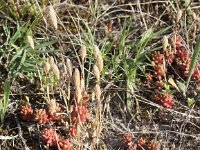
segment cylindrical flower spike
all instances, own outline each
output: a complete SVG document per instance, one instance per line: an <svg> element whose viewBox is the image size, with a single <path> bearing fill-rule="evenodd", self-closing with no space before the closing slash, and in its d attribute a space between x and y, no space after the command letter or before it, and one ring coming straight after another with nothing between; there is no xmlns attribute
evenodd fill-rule
<svg viewBox="0 0 200 150"><path fill-rule="evenodd" d="M93 72L95 77L97 81L97 83L100 79L100 73L98 68L95 64L93 67Z"/></svg>
<svg viewBox="0 0 200 150"><path fill-rule="evenodd" d="M67 72L70 79L72 76L72 71L73 67L72 66L71 60L68 58L66 61Z"/></svg>
<svg viewBox="0 0 200 150"><path fill-rule="evenodd" d="M163 50L166 50L168 46L169 45L167 36L163 36Z"/></svg>
<svg viewBox="0 0 200 150"><path fill-rule="evenodd" d="M53 28L57 29L57 20L56 13L52 5L51 5L47 8L49 8L49 18L51 22L51 24L55 27Z"/></svg>
<svg viewBox="0 0 200 150"><path fill-rule="evenodd" d="M182 12L183 14L182 10L178 9L177 13L176 22L179 22L182 16Z"/></svg>
<svg viewBox="0 0 200 150"><path fill-rule="evenodd" d="M80 73L77 67L74 72L74 86L75 88L80 87Z"/></svg>
<svg viewBox="0 0 200 150"><path fill-rule="evenodd" d="M51 67L49 63L48 62L44 62L43 67L44 72L47 74L49 73Z"/></svg>
<svg viewBox="0 0 200 150"><path fill-rule="evenodd" d="M94 55L97 60L97 56L101 54L100 53L99 49L97 45L94 45Z"/></svg>
<svg viewBox="0 0 200 150"><path fill-rule="evenodd" d="M52 98L48 104L48 110L49 114L52 114L56 112L56 107L57 109L56 103L57 102L53 99Z"/></svg>
<svg viewBox="0 0 200 150"><path fill-rule="evenodd" d="M56 79L60 79L60 72L57 65L54 63L51 67L53 74L56 78Z"/></svg>
<svg viewBox="0 0 200 150"><path fill-rule="evenodd" d="M100 72L102 71L104 66L103 63L103 59L101 55L98 55L97 58L97 65Z"/></svg>
<svg viewBox="0 0 200 150"><path fill-rule="evenodd" d="M100 85L98 84L96 84L95 89L95 95L98 101L99 99L100 101L101 96L101 92Z"/></svg>
<svg viewBox="0 0 200 150"><path fill-rule="evenodd" d="M87 49L85 45L82 45L80 51L80 56L82 60L83 62L85 58L87 53Z"/></svg>
<svg viewBox="0 0 200 150"><path fill-rule="evenodd" d="M28 41L32 49L34 49L34 42L32 37L31 36L27 36Z"/></svg>

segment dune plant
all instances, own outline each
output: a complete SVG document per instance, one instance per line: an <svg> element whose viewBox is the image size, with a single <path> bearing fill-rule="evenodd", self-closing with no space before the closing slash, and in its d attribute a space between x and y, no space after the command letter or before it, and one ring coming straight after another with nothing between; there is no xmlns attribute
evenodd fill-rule
<svg viewBox="0 0 200 150"><path fill-rule="evenodd" d="M0 99L0 117L2 123L4 120L5 114L6 114L9 102L10 89L11 85L10 86L10 81L6 80L4 84L3 93L4 91L3 97L4 98Z"/></svg>
<svg viewBox="0 0 200 150"><path fill-rule="evenodd" d="M31 27L29 23L27 23L23 25L17 24L17 29L14 33L12 30L7 24L4 24L3 27L7 40L7 48L10 50L4 50L4 46L1 52L2 53L1 58L6 58L8 63L8 79L10 80L6 80L4 84L3 96L3 100L1 100L0 105L1 120L2 122L4 118L6 113L9 102L9 97L12 84L15 81L19 74L28 75L32 74L36 72L36 66L38 66L40 70L42 68L42 64L44 61L44 59L38 56L42 54L44 55L51 52L59 52L62 50L47 50L48 48L47 47L57 42L56 40L53 40L41 43L36 43L31 35Z"/></svg>
<svg viewBox="0 0 200 150"><path fill-rule="evenodd" d="M194 72L195 68L198 68L196 67L195 67L197 63L200 50L200 38L197 42L197 43L192 56L192 60L189 68L189 73L186 84L186 91L188 87L191 79L192 75L196 73ZM196 70L196 72L198 72L197 69Z"/></svg>

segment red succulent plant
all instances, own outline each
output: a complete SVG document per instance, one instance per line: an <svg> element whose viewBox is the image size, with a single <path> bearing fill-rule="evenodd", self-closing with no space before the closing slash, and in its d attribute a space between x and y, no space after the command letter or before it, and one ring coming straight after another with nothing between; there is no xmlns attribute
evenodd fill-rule
<svg viewBox="0 0 200 150"><path fill-rule="evenodd" d="M153 93L151 96L152 101L156 102L154 103L159 103L160 101L160 94L156 93Z"/></svg>
<svg viewBox="0 0 200 150"><path fill-rule="evenodd" d="M174 52L171 50L164 50L164 57L167 63L170 64L174 61L175 57Z"/></svg>
<svg viewBox="0 0 200 150"><path fill-rule="evenodd" d="M192 79L197 80L195 81L200 82L200 71L197 66L198 65L196 65L192 75Z"/></svg>
<svg viewBox="0 0 200 150"><path fill-rule="evenodd" d="M188 52L184 47L179 47L181 48L176 49L176 59L182 61L180 62L185 62L189 57L189 53Z"/></svg>
<svg viewBox="0 0 200 150"><path fill-rule="evenodd" d="M49 146L56 146L58 142L60 139L60 135L58 134L57 133L54 129L50 128L46 128L41 132L42 140L42 141L48 145Z"/></svg>
<svg viewBox="0 0 200 150"><path fill-rule="evenodd" d="M127 133L123 135L123 142L126 143L130 143L132 141L133 137L131 134Z"/></svg>
<svg viewBox="0 0 200 150"><path fill-rule="evenodd" d="M145 76L147 81L152 81L153 79L153 78L152 74L148 73L146 73Z"/></svg>
<svg viewBox="0 0 200 150"><path fill-rule="evenodd" d="M165 93L166 94L163 94L153 93L151 97L152 100L156 103L161 105L166 108L171 108L173 105L174 104L173 95Z"/></svg>
<svg viewBox="0 0 200 150"><path fill-rule="evenodd" d="M192 60L189 51L185 45L181 37L177 35L175 35L172 42L173 42L169 48L171 49L164 49L164 51L157 51L153 52L151 56L152 60L154 63L153 69L153 73L152 74L148 73L145 74L147 82L148 81L152 81L152 80L156 81L150 83L155 85L157 89L162 90L163 88L163 83L162 79L168 75L168 74L171 75L172 71L176 70L178 71L173 74L175 75L180 74L178 75L185 78L189 76L190 67ZM156 94L154 93L151 97L152 100L158 104L159 104L166 108L171 108L174 104L174 96L171 94L166 93L164 94ZM200 70L197 65L196 65L193 72L191 76L191 79L197 81L195 82L200 82Z"/></svg>
<svg viewBox="0 0 200 150"><path fill-rule="evenodd" d="M140 137L137 142L138 147L143 148L143 147L146 143L146 140L142 137Z"/></svg>
<svg viewBox="0 0 200 150"><path fill-rule="evenodd" d="M42 109L35 109L35 121L36 121L40 124L45 124L49 122L48 113L47 115L46 110Z"/></svg>
<svg viewBox="0 0 200 150"><path fill-rule="evenodd" d="M74 125L69 128L69 132L71 137L76 137L77 133L77 125Z"/></svg>
<svg viewBox="0 0 200 150"><path fill-rule="evenodd" d="M71 113L71 118L73 122L73 124L76 123L78 124L80 122L84 122L88 120L89 119L89 115L88 108L87 109L89 99L89 95L86 91L82 91L81 93L82 97L82 99L78 104L77 97L77 92L75 88L74 95L74 100L73 111Z"/></svg>
<svg viewBox="0 0 200 150"><path fill-rule="evenodd" d="M59 150L73 150L72 145L68 139L61 138L58 142L58 144Z"/></svg>
<svg viewBox="0 0 200 150"><path fill-rule="evenodd" d="M161 89L159 90L163 89L163 86L164 84L162 80L159 80L155 82L155 86L159 89Z"/></svg>
<svg viewBox="0 0 200 150"><path fill-rule="evenodd" d="M31 106L25 105L27 106L20 106L20 112L19 112L21 119L28 121L32 120L33 116L33 110Z"/></svg>
<svg viewBox="0 0 200 150"><path fill-rule="evenodd" d="M137 146L138 145L134 144L130 146L129 146L127 150L137 150Z"/></svg>
<svg viewBox="0 0 200 150"><path fill-rule="evenodd" d="M183 46L182 41L182 39L178 36L174 36L173 41L174 39L175 45L175 47L176 49L182 46Z"/></svg>
<svg viewBox="0 0 200 150"><path fill-rule="evenodd" d="M157 51L152 54L152 59L156 65L164 64L163 63L163 58L164 58L162 53L161 55L159 51Z"/></svg>
<svg viewBox="0 0 200 150"><path fill-rule="evenodd" d="M79 106L75 106L74 105L73 110L71 114L72 119L73 123L85 122L86 121L89 119L89 113L87 107L84 105L81 106L80 104Z"/></svg>
<svg viewBox="0 0 200 150"><path fill-rule="evenodd" d="M48 123L53 123L55 121L59 120L60 117L61 116L56 113L52 113L54 114L48 115Z"/></svg>
<svg viewBox="0 0 200 150"><path fill-rule="evenodd" d="M149 144L148 145L148 149L151 150L160 150L160 143L157 141L151 140Z"/></svg>
<svg viewBox="0 0 200 150"><path fill-rule="evenodd" d="M161 105L166 108L171 108L172 107L174 103L173 99L173 95L169 94L163 94L161 97Z"/></svg>
<svg viewBox="0 0 200 150"><path fill-rule="evenodd" d="M154 68L154 73L155 77L159 79L159 80L163 79L161 78L164 77L166 72L166 70L165 70L163 65L155 65Z"/></svg>

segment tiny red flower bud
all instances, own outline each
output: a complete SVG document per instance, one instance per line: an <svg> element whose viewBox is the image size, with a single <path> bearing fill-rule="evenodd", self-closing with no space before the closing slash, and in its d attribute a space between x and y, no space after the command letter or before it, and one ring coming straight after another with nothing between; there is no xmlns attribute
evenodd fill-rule
<svg viewBox="0 0 200 150"><path fill-rule="evenodd" d="M123 135L123 142L126 143L130 143L132 141L133 137L131 134L127 133Z"/></svg>

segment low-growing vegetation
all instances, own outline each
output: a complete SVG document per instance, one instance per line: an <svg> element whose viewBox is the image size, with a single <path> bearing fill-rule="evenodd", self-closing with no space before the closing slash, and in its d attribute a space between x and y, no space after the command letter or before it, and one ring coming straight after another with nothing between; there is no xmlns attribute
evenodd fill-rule
<svg viewBox="0 0 200 150"><path fill-rule="evenodd" d="M200 105L199 98L200 70L199 65L200 37L200 2L196 0L172 0L156 1L144 0L138 1L124 0L87 0L52 0L4 1L0 0L0 114L1 121L0 132L0 149L7 150L13 149L38 150L42 149L57 150L83 150L87 149L108 150L138 150L187 149L196 150L200 149Z"/></svg>

